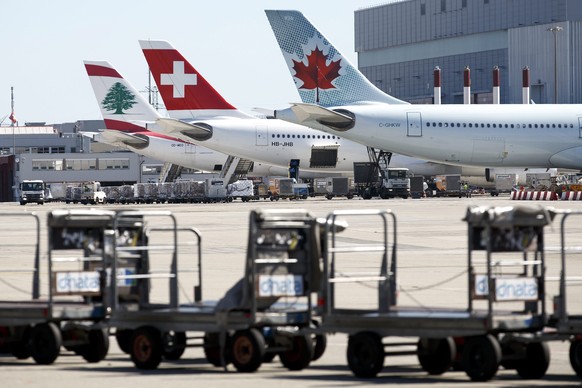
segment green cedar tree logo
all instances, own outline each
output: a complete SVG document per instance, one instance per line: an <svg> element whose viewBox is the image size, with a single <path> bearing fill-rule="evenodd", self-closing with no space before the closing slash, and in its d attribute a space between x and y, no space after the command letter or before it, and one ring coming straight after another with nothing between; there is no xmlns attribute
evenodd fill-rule
<svg viewBox="0 0 582 388"><path fill-rule="evenodd" d="M108 111L116 111L112 114L124 114L123 110L129 109L137 103L135 99L135 95L126 87L117 81L109 90L102 103L103 108Z"/></svg>

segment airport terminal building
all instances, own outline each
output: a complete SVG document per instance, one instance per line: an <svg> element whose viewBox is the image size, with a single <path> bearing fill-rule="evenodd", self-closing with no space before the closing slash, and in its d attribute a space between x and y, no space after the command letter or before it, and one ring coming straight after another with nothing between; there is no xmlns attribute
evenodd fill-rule
<svg viewBox="0 0 582 388"><path fill-rule="evenodd" d="M471 79L471 103L492 103L493 66L500 68L500 103L522 103L522 69L527 66L530 70L530 98L536 103L582 103L582 0L395 0L386 4L355 11L355 49L358 54L358 67L377 87L398 98L414 103L433 103L433 70L438 66L441 70L442 103L452 104L463 103L464 69L469 66Z"/></svg>

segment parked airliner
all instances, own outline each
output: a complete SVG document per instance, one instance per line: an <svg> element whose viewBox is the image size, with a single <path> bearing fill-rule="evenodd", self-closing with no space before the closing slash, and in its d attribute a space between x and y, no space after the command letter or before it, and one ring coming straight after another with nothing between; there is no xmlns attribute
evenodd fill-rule
<svg viewBox="0 0 582 388"><path fill-rule="evenodd" d="M107 129L94 135L93 138L97 141L122 147L134 152L154 159L208 172L220 173L222 166L226 163L228 156L219 152L156 132L146 129L155 127L155 120L163 118L144 98L111 64L105 61L84 61L85 67L90 80ZM262 176L288 176L288 168L260 163L254 163L252 174Z"/></svg>
<svg viewBox="0 0 582 388"><path fill-rule="evenodd" d="M275 111L277 118L304 125L353 140L358 143L441 163L490 167L524 167L582 169L582 105L411 105L379 90L356 68L298 11L281 11L267 10L266 14L300 94L313 99L314 103L295 103L289 108Z"/></svg>
<svg viewBox="0 0 582 388"><path fill-rule="evenodd" d="M353 162L364 162L369 160L366 147L340 137L336 134L328 134L305 127L279 120L258 118L238 110L223 98L206 80L169 42L144 40L140 44L166 108L171 118L160 118L157 122L165 134L208 147L227 154L275 165L288 166L291 160L300 160L300 171L310 170L326 176L333 172L340 172L345 175L353 175ZM398 167L407 167L418 175L433 175L449 173L462 173L458 167L432 163L400 155L393 155L391 166ZM471 175L484 175L484 169L472 171Z"/></svg>

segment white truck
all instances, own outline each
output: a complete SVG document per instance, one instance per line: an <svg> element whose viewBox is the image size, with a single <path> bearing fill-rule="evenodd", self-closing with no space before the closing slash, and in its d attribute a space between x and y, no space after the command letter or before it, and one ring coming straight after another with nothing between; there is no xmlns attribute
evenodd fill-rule
<svg viewBox="0 0 582 388"><path fill-rule="evenodd" d="M45 185L44 181L40 180L23 180L19 185L19 199L20 205L25 205L28 203L35 203L43 205L45 201Z"/></svg>
<svg viewBox="0 0 582 388"><path fill-rule="evenodd" d="M81 194L80 202L83 204L104 204L106 199L106 194L101 188L101 182L91 181L81 183Z"/></svg>

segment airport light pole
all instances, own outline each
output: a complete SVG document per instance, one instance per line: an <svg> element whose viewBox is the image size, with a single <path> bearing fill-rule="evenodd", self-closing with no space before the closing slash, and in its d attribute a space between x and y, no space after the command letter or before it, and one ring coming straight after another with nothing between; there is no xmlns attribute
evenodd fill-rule
<svg viewBox="0 0 582 388"><path fill-rule="evenodd" d="M554 104L558 104L557 95L557 34L558 32L563 30L563 28L559 26L555 26L547 29L551 32L553 33L554 41Z"/></svg>

